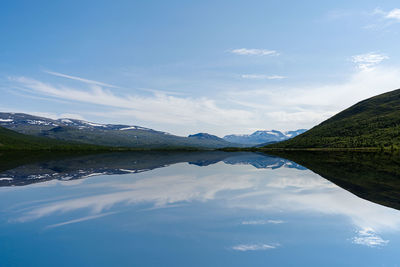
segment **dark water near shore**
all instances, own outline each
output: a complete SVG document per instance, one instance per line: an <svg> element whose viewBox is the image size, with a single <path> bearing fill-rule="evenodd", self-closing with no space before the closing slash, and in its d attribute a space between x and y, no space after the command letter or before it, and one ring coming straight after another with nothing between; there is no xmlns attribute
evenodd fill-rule
<svg viewBox="0 0 400 267"><path fill-rule="evenodd" d="M295 153L276 156L254 153L198 152L120 153L89 155L32 155L6 154L0 155L0 266L398 266L400 262L398 252L400 248L400 173L397 155L375 154L348 154Z"/></svg>

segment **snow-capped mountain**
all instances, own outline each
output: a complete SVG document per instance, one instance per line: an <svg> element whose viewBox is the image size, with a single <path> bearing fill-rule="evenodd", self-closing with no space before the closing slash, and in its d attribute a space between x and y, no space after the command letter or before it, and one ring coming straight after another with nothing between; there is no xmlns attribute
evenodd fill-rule
<svg viewBox="0 0 400 267"><path fill-rule="evenodd" d="M10 129L25 125L39 126L43 126L44 128L63 127L76 127L80 129L89 129L112 130L142 130L155 131L148 128L137 126L126 125L112 124L103 124L90 122L82 120L65 118L53 120L53 119L42 117L21 113L0 113L0 126L2 126Z"/></svg>
<svg viewBox="0 0 400 267"><path fill-rule="evenodd" d="M189 147L218 148L232 146L236 145L219 138L211 138L212 136L207 134L195 135L188 137L176 136L168 133L139 126L115 124L103 124L74 119L65 118L59 119L53 119L20 113L0 113L0 126L23 134L45 137L66 141L97 145L119 147L157 148L166 147Z"/></svg>
<svg viewBox="0 0 400 267"><path fill-rule="evenodd" d="M265 143L281 141L292 138L306 131L302 129L294 131L282 132L275 130L268 131L264 130L257 131L249 135L228 135L222 138L205 133L194 134L187 137L175 136L168 133L134 125L110 124L104 124L69 118L55 119L46 118L22 113L0 113L0 126L23 134L48 137L61 140L78 142L97 145L135 147L157 147L176 146L207 147L211 148L239 146L252 146Z"/></svg>
<svg viewBox="0 0 400 267"><path fill-rule="evenodd" d="M116 124L102 124L85 121L81 120L73 119L62 118L57 120L60 124L63 124L67 126L73 126L81 128L104 129L102 130L118 130L122 131L131 130L142 130L155 131L153 130L148 128L137 126L122 125Z"/></svg>
<svg viewBox="0 0 400 267"><path fill-rule="evenodd" d="M235 135L236 134L231 135L227 135L223 137L224 140L235 143L250 145L255 145L272 142L277 142L289 139L294 137L306 131L306 129L297 129L299 130L283 132L275 130L259 130L251 134Z"/></svg>

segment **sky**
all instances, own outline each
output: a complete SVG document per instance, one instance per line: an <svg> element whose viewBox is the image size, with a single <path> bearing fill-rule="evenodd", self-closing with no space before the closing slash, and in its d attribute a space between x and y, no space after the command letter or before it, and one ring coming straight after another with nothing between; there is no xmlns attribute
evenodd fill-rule
<svg viewBox="0 0 400 267"><path fill-rule="evenodd" d="M180 135L206 132L220 136L231 134L247 134L257 130L274 129L284 131L302 128L309 129L338 112L368 97L400 88L400 52L398 45L400 38L400 4L396 1L373 1L367 0L339 1L206 1L32 1L4 0L0 12L0 112L21 112L53 118L67 117L102 123L137 125Z"/></svg>

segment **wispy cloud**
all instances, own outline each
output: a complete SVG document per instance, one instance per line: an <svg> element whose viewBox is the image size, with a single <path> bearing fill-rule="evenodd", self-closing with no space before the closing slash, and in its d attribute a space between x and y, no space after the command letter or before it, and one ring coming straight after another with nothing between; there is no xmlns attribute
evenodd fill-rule
<svg viewBox="0 0 400 267"><path fill-rule="evenodd" d="M264 79L271 80L279 80L287 78L286 76L276 75L272 75L254 74L244 74L240 76L245 79L247 79L266 80Z"/></svg>
<svg viewBox="0 0 400 267"><path fill-rule="evenodd" d="M118 95L100 86L92 84L88 89L84 90L50 84L26 77L14 77L10 80L15 82L26 90L55 98L104 106L114 108L112 112L115 116L127 116L146 121L173 124L204 123L214 125L225 125L228 123L245 123L251 118L252 113L244 110L229 108L223 108L217 105L215 101L204 97L200 98L196 98L173 96L158 92L153 93L151 96L142 96L133 94L129 95Z"/></svg>
<svg viewBox="0 0 400 267"><path fill-rule="evenodd" d="M113 88L118 88L117 86L101 82L87 79L75 76L68 75L56 72L50 71L43 71L46 73L55 76L69 79L82 82L88 84L101 86Z"/></svg>
<svg viewBox="0 0 400 267"><path fill-rule="evenodd" d="M352 62L356 63L359 69L364 70L370 70L372 69L383 61L387 59L389 59L389 57L383 54L376 53L374 52L364 54L356 55L352 57Z"/></svg>
<svg viewBox="0 0 400 267"><path fill-rule="evenodd" d="M281 224L285 222L281 220L254 220L252 221L243 221L242 224L245 225L256 225L273 224Z"/></svg>
<svg viewBox="0 0 400 267"><path fill-rule="evenodd" d="M388 240L384 240L379 236L376 233L372 228L365 228L357 232L357 236L353 238L353 243L370 247L378 247L387 245L389 242Z"/></svg>
<svg viewBox="0 0 400 267"><path fill-rule="evenodd" d="M400 80L400 68L390 67L378 63L382 58L375 59L361 56L356 58L357 64L368 64L364 68L369 67L368 71L359 68L345 79L337 82L304 86L285 86L277 87L262 85L252 90L235 91L227 93L229 101L236 103L238 107L242 106L253 111L261 117L260 122L265 122L268 127L274 129L287 129L288 125L292 128L306 128L314 126L338 112L364 99L399 88ZM373 68L371 64L376 64Z"/></svg>
<svg viewBox="0 0 400 267"><path fill-rule="evenodd" d="M95 215L87 216L80 218L67 221L60 223L50 225L45 228L54 228L63 226L76 223L92 220L100 218L106 216L111 215L117 213L115 212L109 212L107 213L99 214Z"/></svg>
<svg viewBox="0 0 400 267"><path fill-rule="evenodd" d="M244 251L251 251L268 250L277 248L278 245L274 244L273 245L269 244L238 244L240 245L233 246L232 249L234 250L246 252Z"/></svg>
<svg viewBox="0 0 400 267"><path fill-rule="evenodd" d="M260 49L252 49L244 48L240 48L238 49L234 49L230 51L231 53L239 55L243 55L258 56L264 56L273 55L278 56L279 54L278 52L274 50Z"/></svg>
<svg viewBox="0 0 400 267"><path fill-rule="evenodd" d="M390 20L394 20L400 22L400 10L399 8L395 8L389 11L385 11L379 8L376 8L373 13L375 15L380 15L382 18Z"/></svg>
<svg viewBox="0 0 400 267"><path fill-rule="evenodd" d="M29 113L29 114L41 117L49 118L53 119L66 118L82 120L86 120L85 119L82 115L73 113L50 113L46 112L24 111L19 111L22 113Z"/></svg>
<svg viewBox="0 0 400 267"><path fill-rule="evenodd" d="M183 135L199 131L203 131L222 136L227 134L251 132L255 129L266 128L282 130L289 130L312 127L340 111L366 98L398 88L400 83L400 69L392 66L385 66L382 62L390 57L376 52L353 56L350 60L359 67L345 79L338 82L303 86L292 86L283 84L279 87L260 82L252 83L250 79L258 76L245 76L249 81L245 86L239 85L233 85L206 97L195 97L188 95L171 95L165 92L155 91L151 93L141 94L135 91L123 94L118 90L94 84L82 83L78 87L66 86L59 83L50 83L27 77L13 77L9 79L10 88L22 95L40 97L45 101L59 102L63 105L68 107L71 102L83 108L74 110L74 114L83 112L85 119L93 121L133 124Z"/></svg>
<svg viewBox="0 0 400 267"><path fill-rule="evenodd" d="M399 8L395 8L391 10L387 11L385 11L379 8L377 8L372 12L368 14L373 17L377 18L370 23L364 27L365 29L381 31L385 29L387 31L386 29L394 24L396 24L400 22L400 10Z"/></svg>

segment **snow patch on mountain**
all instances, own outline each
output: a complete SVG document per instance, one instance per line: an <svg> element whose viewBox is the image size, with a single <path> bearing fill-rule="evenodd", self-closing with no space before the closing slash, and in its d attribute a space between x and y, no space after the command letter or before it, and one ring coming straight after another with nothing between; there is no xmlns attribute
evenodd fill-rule
<svg viewBox="0 0 400 267"><path fill-rule="evenodd" d="M58 126L58 125L50 121L36 120L27 120L27 123L33 125L37 125L52 126Z"/></svg>
<svg viewBox="0 0 400 267"><path fill-rule="evenodd" d="M61 122L66 123L74 123L69 119L60 119Z"/></svg>
<svg viewBox="0 0 400 267"><path fill-rule="evenodd" d="M95 127L106 127L106 125L95 123L85 121L81 121L82 123Z"/></svg>
<svg viewBox="0 0 400 267"><path fill-rule="evenodd" d="M294 137L306 131L305 129L298 129L300 130L282 132L275 130L258 130L251 134L247 134L229 135L224 136L223 139L230 142L248 145L255 145L272 142L278 142L286 140Z"/></svg>

